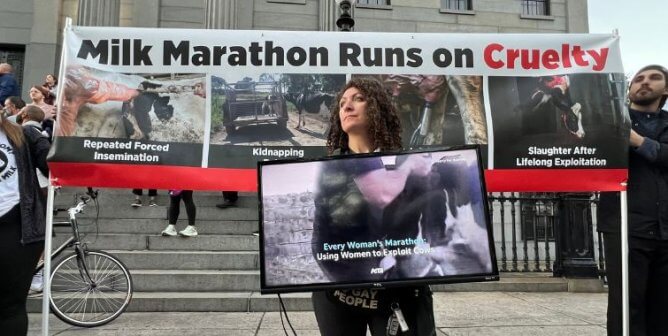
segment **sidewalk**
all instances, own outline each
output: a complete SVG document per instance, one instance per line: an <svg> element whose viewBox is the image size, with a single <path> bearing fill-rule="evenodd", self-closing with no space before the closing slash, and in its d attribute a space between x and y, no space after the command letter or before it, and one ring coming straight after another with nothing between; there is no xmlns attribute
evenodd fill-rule
<svg viewBox="0 0 668 336"><path fill-rule="evenodd" d="M441 292L434 294L434 305L438 335L462 336L531 335L549 336L554 335L577 335L582 336L605 335L605 315L607 303L607 293L570 293L566 292L546 293L502 292ZM83 329L65 325L51 314L49 335L139 335L184 336L188 335L205 336L221 335L228 336L273 336L284 335L279 314L275 312L269 313L126 313L108 325L93 329ZM313 312L289 312L288 316L298 335L319 335ZM30 314L29 335L41 335L41 314Z"/></svg>

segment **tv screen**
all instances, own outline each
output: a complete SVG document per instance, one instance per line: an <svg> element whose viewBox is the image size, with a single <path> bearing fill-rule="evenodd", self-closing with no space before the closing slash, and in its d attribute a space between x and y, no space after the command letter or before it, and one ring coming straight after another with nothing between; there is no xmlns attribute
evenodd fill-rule
<svg viewBox="0 0 668 336"><path fill-rule="evenodd" d="M258 162L260 211L261 293L276 293L340 288L387 287L411 284L448 283L499 280L479 148L475 146L462 147L396 154L379 153L335 156L314 160L289 160Z"/></svg>

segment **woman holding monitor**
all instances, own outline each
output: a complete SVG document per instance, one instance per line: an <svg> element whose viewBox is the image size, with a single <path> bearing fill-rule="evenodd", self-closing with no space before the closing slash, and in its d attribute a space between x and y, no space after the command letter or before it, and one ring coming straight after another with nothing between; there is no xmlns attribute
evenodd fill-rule
<svg viewBox="0 0 668 336"><path fill-rule="evenodd" d="M385 238L415 238L418 232L420 208L406 206L420 189L411 179L424 179L430 172L429 160L419 155L409 155L406 160L397 163L393 169L387 169L378 156L355 160L341 160L339 165L324 165L319 180L319 190L315 197L315 215L312 244L314 254L323 253L324 246L344 246L351 241L359 242L381 240ZM367 325L373 335L435 335L432 294L428 286L396 287L388 289L366 288L313 292L314 309L321 334L327 336L342 335L366 335ZM349 81L337 96L338 109L332 107L331 126L327 142L328 152L333 155L370 153L380 151L395 151L401 149L401 125L390 97L381 83L374 79L356 78ZM385 279L395 270L399 258L378 256L351 260L318 260L319 266L327 277L338 284Z"/></svg>

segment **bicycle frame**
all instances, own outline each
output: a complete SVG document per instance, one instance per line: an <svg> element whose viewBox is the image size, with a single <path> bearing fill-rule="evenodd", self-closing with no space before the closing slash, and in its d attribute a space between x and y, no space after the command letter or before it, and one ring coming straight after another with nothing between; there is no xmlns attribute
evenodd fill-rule
<svg viewBox="0 0 668 336"><path fill-rule="evenodd" d="M54 227L57 224L63 224L68 223L72 230L72 236L51 253L51 259L54 259L69 247L73 247L77 256L78 263L80 263L79 272L82 279L91 284L94 285L93 281L90 275L85 259L85 249L82 244L77 222L76 215L80 213L90 200L89 198L82 197L80 202L75 206L67 210L69 218L69 222L60 222L54 223ZM42 270L44 266L44 262L42 260L37 266L36 271Z"/></svg>

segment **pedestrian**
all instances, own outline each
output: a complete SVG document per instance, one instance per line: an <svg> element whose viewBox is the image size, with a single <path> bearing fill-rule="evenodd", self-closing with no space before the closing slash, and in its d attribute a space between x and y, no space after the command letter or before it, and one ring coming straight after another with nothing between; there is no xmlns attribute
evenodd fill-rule
<svg viewBox="0 0 668 336"><path fill-rule="evenodd" d="M47 74L45 78L45 83L41 85L48 90L49 94L45 97L45 101L46 103L51 105L55 105L55 101L56 97L58 81L57 77L53 74Z"/></svg>
<svg viewBox="0 0 668 336"><path fill-rule="evenodd" d="M188 226L183 230L178 232L178 235L186 237L194 237L199 235L195 226L196 214L196 207L193 200L193 190L169 190L170 201L168 211L168 226L160 233L164 236L176 236L177 232L175 226L178 220L180 209L180 202L182 199L185 206L188 219Z"/></svg>
<svg viewBox="0 0 668 336"><path fill-rule="evenodd" d="M141 189L133 189L132 192L135 196L133 203L131 203L131 207L141 207L142 205L141 197L143 196L143 190ZM148 189L148 193L149 199L148 205L151 207L157 206L156 200L157 194L157 189Z"/></svg>
<svg viewBox="0 0 668 336"><path fill-rule="evenodd" d="M3 335L14 336L27 334L28 326L28 316L26 312L26 301L33 274L44 246L46 209L46 199L40 190L35 169L39 169L43 175L48 176L48 168L46 164L46 158L49 148L49 141L39 133L10 122L4 115L0 115L0 153L3 163L0 167L0 226L0 269L4 271L0 279L0 330Z"/></svg>
<svg viewBox="0 0 668 336"><path fill-rule="evenodd" d="M13 74L13 69L11 65L7 63L0 63L0 104L4 104L5 100L11 96L20 96L21 94L20 89L16 80Z"/></svg>
<svg viewBox="0 0 668 336"><path fill-rule="evenodd" d="M45 98L49 95L49 91L43 87L39 85L34 85L36 86L32 86L29 92L29 95L31 99L31 103L26 105L32 105L37 106L44 111L45 115L45 119L51 119L55 118L56 111L55 106L46 103Z"/></svg>
<svg viewBox="0 0 668 336"><path fill-rule="evenodd" d="M42 130L42 122L44 118L44 112L37 106L30 105L25 107L20 111L21 127L29 129L26 131L36 133L35 135L40 134L48 140L49 140L49 136L46 132ZM30 293L40 293L43 289L43 269L41 269L33 275L32 281L30 287ZM48 176L43 175L39 169L35 169L37 175L39 186L44 196L47 196L47 188L49 184ZM40 262L43 258L43 252L40 258Z"/></svg>
<svg viewBox="0 0 668 336"><path fill-rule="evenodd" d="M668 331L668 258L668 111L661 109L668 97L668 69L659 65L651 65L641 68L632 79L628 90L629 112L632 124L629 139L628 192L628 233L629 315L630 335L636 336L655 335L665 335ZM603 232L608 283L607 335L622 335L621 235L620 202L618 193L601 193L598 215L598 230Z"/></svg>
<svg viewBox="0 0 668 336"><path fill-rule="evenodd" d="M223 196L223 202L221 203L216 204L216 208L217 207L221 209L225 209L231 207L235 207L238 199L238 192L236 191L224 191L222 192Z"/></svg>
<svg viewBox="0 0 668 336"><path fill-rule="evenodd" d="M321 172L320 189L314 200L316 206L312 242L313 253L316 254L323 243L343 239L373 240L371 236L382 222L375 221L390 207L395 208L399 202L394 202L399 196L409 176L414 174L425 175L429 173L429 167L424 160L412 160L401 165L396 171L388 175L380 158L365 158L361 165L350 168L347 173ZM320 333L326 336L365 336L368 326L373 336L388 335L401 335L428 336L435 335L432 294L428 286L413 286L388 289L358 289L314 292L312 298L314 310ZM374 79L358 78L350 80L339 93L337 99L339 109L332 109L330 118L332 126L328 134L327 147L330 154L352 154L401 149L401 125L395 108L388 93L380 82ZM363 271L320 261L319 266L327 276L335 281L354 281L350 274ZM408 327L407 331L398 330L398 322L404 319ZM366 188L354 187L359 179L367 179ZM403 225L419 225L416 221Z"/></svg>
<svg viewBox="0 0 668 336"><path fill-rule="evenodd" d="M8 120L16 123L20 123L20 120L17 120L20 111L26 104L20 97L16 96L11 96L6 98L4 102L4 108L6 112Z"/></svg>
<svg viewBox="0 0 668 336"><path fill-rule="evenodd" d="M32 105L28 105L22 109L20 113L21 117L21 127L30 129L27 131L42 135L44 137L48 140L50 139L48 134L42 128L42 122L45 116L44 112L39 107ZM46 189L49 183L48 177L44 175L37 169L37 175L40 187L46 195Z"/></svg>

